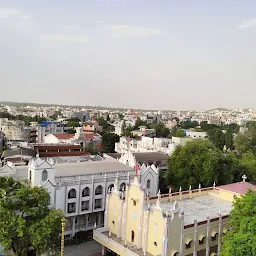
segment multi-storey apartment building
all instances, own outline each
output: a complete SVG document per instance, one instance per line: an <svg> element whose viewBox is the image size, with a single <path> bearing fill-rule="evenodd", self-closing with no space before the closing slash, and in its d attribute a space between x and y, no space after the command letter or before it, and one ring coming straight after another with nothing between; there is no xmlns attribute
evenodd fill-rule
<svg viewBox="0 0 256 256"><path fill-rule="evenodd" d="M63 134L64 132L64 127L62 123L58 122L42 122L44 123L40 124L36 127L37 133L37 142L39 143L43 143L43 140L46 135L51 134Z"/></svg>
<svg viewBox="0 0 256 256"><path fill-rule="evenodd" d="M24 133L23 128L25 125L26 124L22 121L16 120L8 120L8 118L0 118L0 131L2 131L4 133L7 140L23 140L24 138Z"/></svg>

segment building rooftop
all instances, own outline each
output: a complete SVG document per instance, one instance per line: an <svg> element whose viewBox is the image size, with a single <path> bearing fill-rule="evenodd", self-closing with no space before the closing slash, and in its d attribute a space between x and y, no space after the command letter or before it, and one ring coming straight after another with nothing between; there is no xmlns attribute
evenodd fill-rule
<svg viewBox="0 0 256 256"><path fill-rule="evenodd" d="M74 134L51 134L54 136L59 139L70 139L74 137L76 135Z"/></svg>
<svg viewBox="0 0 256 256"><path fill-rule="evenodd" d="M128 166L118 162L98 161L88 161L86 162L59 163L54 166L55 168L55 177L66 177L79 176L105 173L118 172L130 171L134 172L134 169ZM27 179L28 175L28 166L17 166L16 169L16 174L13 176L17 179ZM40 159L36 159L38 160L36 161L40 161ZM42 161L46 159L42 159L41 158Z"/></svg>
<svg viewBox="0 0 256 256"><path fill-rule="evenodd" d="M232 202L208 195L202 195L204 196L200 196L192 198L187 198L183 199L180 201L178 201L178 204L179 208L183 208L184 212L184 225L186 225L193 224L195 219L199 222L207 220L206 219L207 215L209 215L210 219L217 218L219 215L219 211L221 212L222 216L229 215L232 209ZM172 210L174 206L174 201L166 203L161 203L160 206L163 210Z"/></svg>
<svg viewBox="0 0 256 256"><path fill-rule="evenodd" d="M244 195L249 189L254 190L256 191L256 186L254 186L254 185L247 182L242 182L244 181L240 182L219 186L216 188L221 189L237 193L242 194Z"/></svg>
<svg viewBox="0 0 256 256"><path fill-rule="evenodd" d="M56 173L56 177L73 176L104 173L118 172L129 171L134 171L134 169L128 166L118 162L98 161L91 161L89 162L85 162L81 163L75 162L77 163L66 163L56 164L55 167Z"/></svg>
<svg viewBox="0 0 256 256"><path fill-rule="evenodd" d="M53 159L56 164L67 163L87 162L90 161L101 161L104 159L101 156L97 155L92 155L88 154L90 155L74 156L61 156L51 157L51 159ZM47 157L45 158L41 158L43 159L47 159Z"/></svg>
<svg viewBox="0 0 256 256"><path fill-rule="evenodd" d="M144 153L133 153L133 154L135 157L137 162L152 161L167 161L168 159L168 155L161 152L144 152L146 153L142 152Z"/></svg>

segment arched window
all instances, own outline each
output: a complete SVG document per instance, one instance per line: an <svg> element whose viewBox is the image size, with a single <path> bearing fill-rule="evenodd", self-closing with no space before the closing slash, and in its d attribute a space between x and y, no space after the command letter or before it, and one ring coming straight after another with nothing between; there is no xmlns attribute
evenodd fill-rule
<svg viewBox="0 0 256 256"><path fill-rule="evenodd" d="M211 236L211 241L216 241L217 239L218 233L217 232L213 232Z"/></svg>
<svg viewBox="0 0 256 256"><path fill-rule="evenodd" d="M68 199L75 198L76 198L76 190L75 189L71 189L68 194Z"/></svg>
<svg viewBox="0 0 256 256"><path fill-rule="evenodd" d="M87 187L83 189L82 193L82 197L89 196L90 195L90 191L89 187Z"/></svg>
<svg viewBox="0 0 256 256"><path fill-rule="evenodd" d="M29 181L31 181L32 177L32 173L30 169L29 174Z"/></svg>
<svg viewBox="0 0 256 256"><path fill-rule="evenodd" d="M98 195L102 194L102 190L103 190L101 185L99 185L95 190L95 195Z"/></svg>
<svg viewBox="0 0 256 256"><path fill-rule="evenodd" d="M42 173L42 181L46 181L48 177L48 173L45 169Z"/></svg>
<svg viewBox="0 0 256 256"><path fill-rule="evenodd" d="M205 237L201 237L203 238L199 239L199 245L203 245L205 242Z"/></svg>
<svg viewBox="0 0 256 256"><path fill-rule="evenodd" d="M131 242L134 242L135 234L133 230L131 232Z"/></svg>
<svg viewBox="0 0 256 256"><path fill-rule="evenodd" d="M185 244L185 248L187 249L191 248L192 244L193 241L191 240Z"/></svg>
<svg viewBox="0 0 256 256"><path fill-rule="evenodd" d="M111 184L108 188L107 192L112 192L112 190L114 186L114 184Z"/></svg>
<svg viewBox="0 0 256 256"><path fill-rule="evenodd" d="M120 186L120 191L125 191L126 189L126 184L124 183L123 182Z"/></svg>
<svg viewBox="0 0 256 256"><path fill-rule="evenodd" d="M150 189L151 184L151 180L149 180L151 179L147 180L147 189Z"/></svg>

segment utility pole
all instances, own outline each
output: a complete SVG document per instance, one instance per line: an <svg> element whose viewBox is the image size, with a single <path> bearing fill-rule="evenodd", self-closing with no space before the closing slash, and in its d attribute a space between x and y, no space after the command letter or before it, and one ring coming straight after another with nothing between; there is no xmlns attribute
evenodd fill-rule
<svg viewBox="0 0 256 256"><path fill-rule="evenodd" d="M61 256L64 256L64 240L65 226L66 220L64 216L63 216L61 220L62 224L62 228L61 241Z"/></svg>

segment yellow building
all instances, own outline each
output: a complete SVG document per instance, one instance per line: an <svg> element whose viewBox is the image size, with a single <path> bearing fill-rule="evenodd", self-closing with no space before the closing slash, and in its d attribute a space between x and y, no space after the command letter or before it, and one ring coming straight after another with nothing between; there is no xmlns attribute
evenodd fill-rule
<svg viewBox="0 0 256 256"><path fill-rule="evenodd" d="M159 194L155 197L148 198L146 193L136 176L133 183L128 185L124 193L120 193L116 183L112 191L108 193L106 201L105 222L104 228L94 230L94 239L102 245L102 256L108 250L112 251L121 256L181 256L185 255L194 256L208 256L219 255L221 247L221 238L224 233L228 231L228 216L232 209L232 202L234 198L246 193L249 188L256 190L256 187L246 182L244 176L243 181L223 186L206 188L199 188L195 190L181 191L164 195Z"/></svg>

